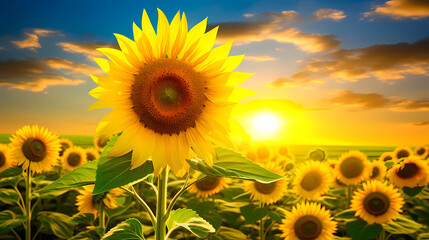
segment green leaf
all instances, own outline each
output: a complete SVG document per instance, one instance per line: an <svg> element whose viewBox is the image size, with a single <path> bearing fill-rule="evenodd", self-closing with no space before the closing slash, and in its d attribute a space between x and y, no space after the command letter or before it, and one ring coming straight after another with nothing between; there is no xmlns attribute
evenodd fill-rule
<svg viewBox="0 0 429 240"><path fill-rule="evenodd" d="M335 214L334 216L335 220L340 221L340 220L345 221L357 220L356 219L355 214L356 212L351 209L347 209L345 210Z"/></svg>
<svg viewBox="0 0 429 240"><path fill-rule="evenodd" d="M0 187L9 186L16 187L19 181L22 179L21 176L17 175L19 176L8 177L2 178L0 180Z"/></svg>
<svg viewBox="0 0 429 240"><path fill-rule="evenodd" d="M42 195L50 191L63 190L69 188L78 187L86 185L94 184L95 180L95 173L97 168L98 160L94 160L86 163L81 166L74 169L74 170L41 189L35 192Z"/></svg>
<svg viewBox="0 0 429 240"><path fill-rule="evenodd" d="M253 204L249 204L249 205L241 207L240 210L241 213L245 219L245 224L252 224L260 220L264 217L268 215L268 211L269 212L267 208L261 208Z"/></svg>
<svg viewBox="0 0 429 240"><path fill-rule="evenodd" d="M215 147L217 158L214 162L212 168L204 161L200 159L193 159L187 160L191 167L196 170L201 172L206 175L211 176L234 178L257 181L264 183L268 183L276 181L281 179L285 177L270 171L262 167L258 164L251 161L240 154L232 150L220 147ZM199 177L204 177L203 175Z"/></svg>
<svg viewBox="0 0 429 240"><path fill-rule="evenodd" d="M134 218L130 218L122 222L117 225L104 235L102 239L105 240L115 240L119 239L136 240L145 240L144 236L143 235L143 227L139 220L138 220Z"/></svg>
<svg viewBox="0 0 429 240"><path fill-rule="evenodd" d="M112 137L104 149L100 156L98 166L96 173L95 182L95 186L92 194L94 195L102 193L110 190L114 188L123 186L132 182L140 180L146 177L153 172L153 168L152 161L147 161L139 167L132 170L130 170L131 166L131 158L132 154L131 152L119 157L109 158L107 155L119 137L118 135Z"/></svg>
<svg viewBox="0 0 429 240"><path fill-rule="evenodd" d="M421 229L424 226L407 217L400 215L396 220L388 222L384 224L382 224L383 229L393 234L412 234L416 232Z"/></svg>
<svg viewBox="0 0 429 240"><path fill-rule="evenodd" d="M411 188L407 187L403 187L402 189L405 194L407 194L407 195L412 197L420 193L424 187L417 187Z"/></svg>
<svg viewBox="0 0 429 240"><path fill-rule="evenodd" d="M32 182L36 184L38 184L46 178L46 175L39 175L37 176L33 178L32 177Z"/></svg>
<svg viewBox="0 0 429 240"><path fill-rule="evenodd" d="M94 220L94 215L91 213L77 213L71 217L70 220L71 223L82 224L88 225L92 225L92 224Z"/></svg>
<svg viewBox="0 0 429 240"><path fill-rule="evenodd" d="M0 177L10 177L20 175L22 172L22 168L18 167L11 167L1 172L0 173Z"/></svg>
<svg viewBox="0 0 429 240"><path fill-rule="evenodd" d="M382 230L382 225L378 224L372 224L370 225L365 221L359 218L358 220L347 222L346 227L347 231L352 238L354 240L365 240L375 238Z"/></svg>
<svg viewBox="0 0 429 240"><path fill-rule="evenodd" d="M395 163L394 161L387 161L386 163L385 161L385 166L387 167L391 167L396 164Z"/></svg>
<svg viewBox="0 0 429 240"><path fill-rule="evenodd" d="M182 227L188 230L192 233L198 237L202 238L207 237L208 233L215 232L215 230L207 221L202 218L194 211L190 209L179 209L172 211L169 217L166 222L167 227L170 232L179 227Z"/></svg>
<svg viewBox="0 0 429 240"><path fill-rule="evenodd" d="M240 231L232 228L221 226L217 234L217 237L221 240L246 240L248 239L246 235Z"/></svg>
<svg viewBox="0 0 429 240"><path fill-rule="evenodd" d="M271 218L272 219L278 223L282 223L282 219L284 218L284 215L279 212L275 211L268 211L268 214Z"/></svg>
<svg viewBox="0 0 429 240"><path fill-rule="evenodd" d="M420 233L417 238L417 240L429 240L429 233Z"/></svg>
<svg viewBox="0 0 429 240"><path fill-rule="evenodd" d="M16 216L15 213L9 210L5 210L5 211L0 212L0 233L3 233L8 231L20 225L21 223L26 221L26 216Z"/></svg>
<svg viewBox="0 0 429 240"><path fill-rule="evenodd" d="M14 189L0 188L0 202L2 202L6 204L15 205L19 198L19 195Z"/></svg>
<svg viewBox="0 0 429 240"><path fill-rule="evenodd" d="M72 237L73 233L74 224L70 222L70 217L67 215L61 213L44 211L45 212L40 212L38 213L39 217L39 219L44 228L47 233L53 234L58 237L64 239L68 239Z"/></svg>
<svg viewBox="0 0 429 240"><path fill-rule="evenodd" d="M100 239L100 235L94 229L90 229L82 232L80 232L68 240L90 240L88 239L94 240L98 240Z"/></svg>

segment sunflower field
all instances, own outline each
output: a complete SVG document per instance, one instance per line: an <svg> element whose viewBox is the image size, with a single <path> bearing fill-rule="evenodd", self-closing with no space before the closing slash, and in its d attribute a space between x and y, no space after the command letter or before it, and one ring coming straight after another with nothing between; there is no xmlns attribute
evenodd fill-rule
<svg viewBox="0 0 429 240"><path fill-rule="evenodd" d="M232 45L231 41L213 49L217 28L206 32L207 19L188 29L187 15L179 13L169 22L163 12L159 10L158 21L155 29L144 10L141 27L133 25L134 41L116 33L120 50L109 48L98 48L107 58L95 58L105 75L90 75L98 86L89 93L98 100L89 109L108 108L113 109L98 125L95 136L57 136L44 126L26 125L9 135L0 135L0 239L101 239L154 240L181 239L238 240L251 239L270 240L389 239L429 239L429 145L396 147L289 146L281 142L268 141L260 142L244 137L232 140L230 136L240 129L231 116L232 108L242 99L254 93L238 86L253 74L234 71L239 65L244 56L228 56Z"/></svg>

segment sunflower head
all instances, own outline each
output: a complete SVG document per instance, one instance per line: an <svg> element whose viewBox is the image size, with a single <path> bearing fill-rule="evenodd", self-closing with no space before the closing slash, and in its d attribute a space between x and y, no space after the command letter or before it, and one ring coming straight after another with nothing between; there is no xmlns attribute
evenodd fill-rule
<svg viewBox="0 0 429 240"><path fill-rule="evenodd" d="M350 151L343 154L339 159L336 165L335 171L337 172L338 179L345 184L350 185L358 184L365 179L369 177L371 168L370 170L369 162L366 155L359 151Z"/></svg>
<svg viewBox="0 0 429 240"><path fill-rule="evenodd" d="M330 184L334 181L334 179L328 166L324 163L311 160L306 162L297 168L294 181L294 190L298 195L307 199L313 200L318 198L329 191Z"/></svg>
<svg viewBox="0 0 429 240"><path fill-rule="evenodd" d="M250 150L245 153L245 157L254 162L257 160L257 156L255 152Z"/></svg>
<svg viewBox="0 0 429 240"><path fill-rule="evenodd" d="M232 181L228 178L218 177L213 176L209 176L200 180L194 184L189 188L189 192L194 193L196 193L197 198L201 197L206 198L218 193L224 189L228 187L229 183ZM198 178L200 174L195 174L191 182L198 179Z"/></svg>
<svg viewBox="0 0 429 240"><path fill-rule="evenodd" d="M86 157L87 161L92 161L98 159L100 155L98 151L94 148L87 148L85 149Z"/></svg>
<svg viewBox="0 0 429 240"><path fill-rule="evenodd" d="M313 151L309 154L310 159L314 160L315 161L323 161L326 157L326 152L324 150L320 149L317 149Z"/></svg>
<svg viewBox="0 0 429 240"><path fill-rule="evenodd" d="M396 159L399 160L403 158L406 158L413 155L413 153L410 147L398 147L394 150L393 154Z"/></svg>
<svg viewBox="0 0 429 240"><path fill-rule="evenodd" d="M94 147L100 152L102 152L104 148L110 140L110 136L102 134L96 134L93 139Z"/></svg>
<svg viewBox="0 0 429 240"><path fill-rule="evenodd" d="M59 154L61 158L62 154L63 156L64 151L71 147L75 146L74 145L72 141L66 138L60 138L59 141L61 145L61 150Z"/></svg>
<svg viewBox="0 0 429 240"><path fill-rule="evenodd" d="M276 202L282 198L284 194L287 190L287 180L288 179L284 178L270 183L264 183L256 181L247 181L244 187L245 191L251 194L251 199L255 200L268 205ZM271 162L264 165L266 169L279 174L280 175L284 175L284 173L275 163Z"/></svg>
<svg viewBox="0 0 429 240"><path fill-rule="evenodd" d="M0 172L1 172L16 164L16 160L11 156L11 150L9 146L5 144L0 144Z"/></svg>
<svg viewBox="0 0 429 240"><path fill-rule="evenodd" d="M81 147L77 146L73 146L65 151L61 159L63 168L69 171L70 171L82 165L87 162L86 152Z"/></svg>
<svg viewBox="0 0 429 240"><path fill-rule="evenodd" d="M265 163L269 162L273 157L274 156L272 151L270 147L269 146L264 144L260 144L260 145L256 147L256 157L258 162Z"/></svg>
<svg viewBox="0 0 429 240"><path fill-rule="evenodd" d="M287 145L279 145L277 148L277 153L279 156L288 157L290 153L290 151Z"/></svg>
<svg viewBox="0 0 429 240"><path fill-rule="evenodd" d="M399 192L392 185L388 185L380 181L369 181L363 184L363 188L355 192L351 204L351 209L357 212L354 216L358 216L370 224L376 223L381 224L396 219L400 212L404 202Z"/></svg>
<svg viewBox="0 0 429 240"><path fill-rule="evenodd" d="M123 132L107 156L111 157L120 156L133 151L131 163L133 169L143 164L147 159L152 158L155 176L168 164L176 175L189 169L185 159L193 157L194 153L211 165L215 145L233 147L229 137L232 106L250 93L236 87L253 74L233 72L245 56L228 56L232 43L230 42L212 49L216 39L217 27L206 33L207 20L199 23L188 32L188 25L186 17L178 12L170 23L162 11L158 10L158 19L156 33L146 12L143 10L142 29L133 24L134 41L119 34L115 34L121 50L106 48L98 49L111 60L94 59L109 76L92 76L98 87L89 93L99 100L91 108L114 108L101 122L97 130L97 135L110 136L117 133Z"/></svg>
<svg viewBox="0 0 429 240"><path fill-rule="evenodd" d="M384 180L386 173L387 169L383 161L374 161L369 165L371 166L370 177L369 175L370 180L380 180L380 181Z"/></svg>
<svg viewBox="0 0 429 240"><path fill-rule="evenodd" d="M92 213L96 219L98 216L98 210L102 201L104 205L109 208L114 209L118 207L117 200L114 198L124 195L124 190L117 188L111 190L105 193L96 195L91 195L94 189L94 185L87 185L83 186L81 190L78 190L79 194L76 198L77 200L76 204L79 212L84 213Z"/></svg>
<svg viewBox="0 0 429 240"><path fill-rule="evenodd" d="M384 162L395 160L396 158L393 152L385 152L379 157L379 161L383 161Z"/></svg>
<svg viewBox="0 0 429 240"><path fill-rule="evenodd" d="M56 135L54 135L44 127L39 128L36 124L31 127L27 125L20 129L10 138L11 142L11 156L16 159L18 165L22 165L22 169L38 173L51 170L52 167L56 165L59 157L59 153L61 150L61 146Z"/></svg>
<svg viewBox="0 0 429 240"><path fill-rule="evenodd" d="M389 170L387 175L391 182L393 182L396 186L401 187L409 187L411 188L419 186L425 186L428 182L429 171L429 167L425 161L420 159L420 158L415 156L411 156L402 161L399 162L395 165Z"/></svg>
<svg viewBox="0 0 429 240"><path fill-rule="evenodd" d="M422 159L426 159L429 155L429 145L424 145L416 147L414 151L414 155L420 157Z"/></svg>
<svg viewBox="0 0 429 240"><path fill-rule="evenodd" d="M327 210L318 203L313 203L305 202L296 205L292 209L292 211L287 213L286 218L282 220L282 224L280 225L280 229L282 232L282 237L289 240L299 240L322 239L334 239L333 232L334 234L337 228L337 223L333 219L329 210Z"/></svg>

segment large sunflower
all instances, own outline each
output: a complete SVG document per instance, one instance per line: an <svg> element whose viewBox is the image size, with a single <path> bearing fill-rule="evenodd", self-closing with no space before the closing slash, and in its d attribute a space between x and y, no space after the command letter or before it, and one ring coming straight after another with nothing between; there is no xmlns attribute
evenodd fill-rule
<svg viewBox="0 0 429 240"><path fill-rule="evenodd" d="M86 153L82 148L77 146L73 146L73 147L67 149L64 153L61 159L63 168L69 171L70 171L82 165L87 162L87 158Z"/></svg>
<svg viewBox="0 0 429 240"><path fill-rule="evenodd" d="M188 168L185 159L192 157L193 152L211 166L215 144L232 147L228 134L232 106L250 92L236 87L253 74L232 71L241 63L244 55L227 57L233 42L229 42L213 49L218 27L206 32L207 19L200 22L189 31L185 14L180 17L180 11L176 14L170 24L162 11L158 10L157 34L154 30L145 9L142 18L142 31L137 25L133 24L134 41L116 33L116 35L121 51L109 48L99 48L111 61L98 58L94 59L109 76L92 76L98 87L89 93L100 100L89 109L104 108L114 108L101 122L97 130L97 135L103 134L108 136L119 132L123 132L107 156L114 157L133 151L131 163L133 169L143 164L148 158L152 158L155 176L168 164L175 173L180 175Z"/></svg>
<svg viewBox="0 0 429 240"><path fill-rule="evenodd" d="M0 172L1 172L16 164L15 160L12 158L10 148L9 146L4 144L0 144Z"/></svg>
<svg viewBox="0 0 429 240"><path fill-rule="evenodd" d="M350 151L343 154L339 159L336 165L336 170L338 179L343 183L349 185L353 185L358 184L365 179L369 177L371 171L369 161L367 160L367 156L363 153L359 151Z"/></svg>
<svg viewBox="0 0 429 240"><path fill-rule="evenodd" d="M47 129L43 127L39 128L37 125L29 126L27 125L15 132L10 139L11 153L12 157L16 159L18 165L22 165L23 170L29 170L33 173L39 173L51 170L52 166L56 165L59 157L59 153L61 150L61 146L56 135L54 135Z"/></svg>
<svg viewBox="0 0 429 240"><path fill-rule="evenodd" d="M351 209L356 211L355 216L358 216L364 220L369 224L377 223L380 224L396 219L400 212L402 212L401 208L405 204L398 190L391 185L387 185L379 181L370 181L363 184L363 188L355 192L351 204Z"/></svg>
<svg viewBox="0 0 429 240"><path fill-rule="evenodd" d="M316 161L311 160L306 162L297 168L295 175L294 184L294 190L298 195L307 199L314 200L318 198L322 195L328 192L330 188L330 184L333 183L334 179L327 164Z"/></svg>
<svg viewBox="0 0 429 240"><path fill-rule="evenodd" d="M394 150L393 154L396 159L399 160L402 158L406 158L413 155L413 152L410 147L398 147Z"/></svg>
<svg viewBox="0 0 429 240"><path fill-rule="evenodd" d="M300 203L293 207L291 212L287 212L285 217L282 221L280 228L283 234L280 236L285 238L285 240L330 240L334 239L333 233L335 233L337 228L337 222L333 221L330 211L326 209L318 203L313 203L306 202L304 203Z"/></svg>
<svg viewBox="0 0 429 240"><path fill-rule="evenodd" d="M389 170L387 175L391 182L393 182L396 186L401 187L411 187L411 188L419 186L424 186L428 183L429 171L429 167L426 162L427 161L421 160L419 157L413 156L407 158L403 161L399 162L395 165Z"/></svg>
<svg viewBox="0 0 429 240"><path fill-rule="evenodd" d="M194 184L189 188L189 192L194 193L196 193L197 197L201 197L206 198L211 196L215 194L228 187L228 184L232 181L228 178L218 177L212 176L211 176L203 178ZM191 181L192 182L198 178L200 174L195 174Z"/></svg>
<svg viewBox="0 0 429 240"><path fill-rule="evenodd" d="M256 200L262 203L268 205L276 202L282 198L287 190L287 180L288 179L284 178L270 183L263 183L256 181L249 181L245 182L244 190L251 194L251 199ZM284 176L284 172L274 163L269 163L264 165L267 169L280 175Z"/></svg>
<svg viewBox="0 0 429 240"><path fill-rule="evenodd" d="M118 207L117 202L115 198L120 196L124 194L124 190L117 188L111 190L105 193L97 195L92 195L93 190L95 185L85 185L82 190L78 190L79 194L76 197L77 202L75 203L78 207L78 211L82 213L93 213L96 219L98 216L99 203L103 202L104 206L109 207L107 208L114 209Z"/></svg>
<svg viewBox="0 0 429 240"><path fill-rule="evenodd" d="M383 161L372 161L370 167L371 165L371 173L369 177L372 180L379 180L383 181L385 177L387 168L386 167Z"/></svg>

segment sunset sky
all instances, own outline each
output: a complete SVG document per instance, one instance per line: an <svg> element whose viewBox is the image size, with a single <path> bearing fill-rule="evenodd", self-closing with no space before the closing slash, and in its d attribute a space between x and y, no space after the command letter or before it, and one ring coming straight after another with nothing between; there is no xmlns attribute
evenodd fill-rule
<svg viewBox="0 0 429 240"><path fill-rule="evenodd" d="M132 21L140 26L143 8L147 10L152 22L156 26L157 8L161 9L170 21L178 10L186 12L189 27L208 17L209 29L220 25L217 45L233 39L234 45L230 55L247 54L237 71L256 73L241 86L258 92L244 100L234 113L247 132L257 140L270 139L283 141L292 144L401 145L412 146L429 143L429 0L315 1L283 1L161 1L75 1L0 1L0 133L12 133L26 124L39 124L47 127L56 134L93 135L100 119L108 113L109 109L86 111L96 100L87 93L96 86L88 74L102 74L92 57L103 57L96 47L117 47L113 33L119 33L132 39ZM256 115L268 112L280 119L280 127L268 136L258 136L250 123Z"/></svg>

